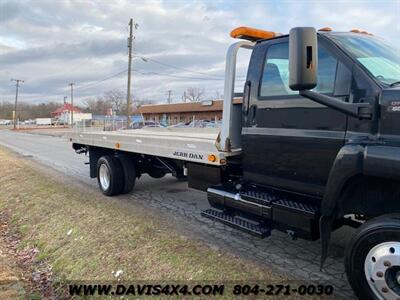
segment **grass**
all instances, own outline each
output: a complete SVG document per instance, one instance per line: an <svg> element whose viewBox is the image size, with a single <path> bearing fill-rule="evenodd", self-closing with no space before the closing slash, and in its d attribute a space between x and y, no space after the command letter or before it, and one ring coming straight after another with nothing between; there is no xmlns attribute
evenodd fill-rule
<svg viewBox="0 0 400 300"><path fill-rule="evenodd" d="M38 172L33 162L19 158L0 147L0 211L6 211L11 219L11 226L20 233L21 241L20 248L34 247L40 250L35 259L51 266L55 281L116 281L115 272L122 269L121 281L143 280L164 282L168 281L219 282L240 280L248 281L283 282L285 278L257 265L253 262L213 249L202 243L177 233L171 224L159 216L150 214L145 208L106 197L101 194L82 187L63 184L61 178L55 179L43 173Z"/></svg>

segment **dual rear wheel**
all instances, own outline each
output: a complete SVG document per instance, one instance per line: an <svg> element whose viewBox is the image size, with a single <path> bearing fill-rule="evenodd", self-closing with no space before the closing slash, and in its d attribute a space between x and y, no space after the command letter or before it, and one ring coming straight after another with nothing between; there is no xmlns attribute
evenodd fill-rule
<svg viewBox="0 0 400 300"><path fill-rule="evenodd" d="M109 196L113 196L119 194L124 194L128 193L132 191L134 187L136 178L135 165L133 159L127 155L119 155L118 157L111 155L107 155L100 157L97 163L97 174L98 184L103 194Z"/></svg>

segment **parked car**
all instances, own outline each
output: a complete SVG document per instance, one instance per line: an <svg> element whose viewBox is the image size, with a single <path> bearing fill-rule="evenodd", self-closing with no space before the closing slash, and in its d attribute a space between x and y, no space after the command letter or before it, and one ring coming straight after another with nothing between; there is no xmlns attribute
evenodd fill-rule
<svg viewBox="0 0 400 300"><path fill-rule="evenodd" d="M11 125L12 123L12 121L10 120L0 120L0 125Z"/></svg>
<svg viewBox="0 0 400 300"><path fill-rule="evenodd" d="M105 125L104 127L104 131L113 131L126 129L126 122L119 121L111 122L110 120L110 123Z"/></svg>
<svg viewBox="0 0 400 300"><path fill-rule="evenodd" d="M153 121L136 121L131 123L128 129L138 129L152 127L164 127L159 122ZM124 129L126 128L121 128Z"/></svg>
<svg viewBox="0 0 400 300"><path fill-rule="evenodd" d="M187 123L187 127L191 127L202 128L207 127L207 125L211 122L207 120L195 120L193 121L188 124Z"/></svg>
<svg viewBox="0 0 400 300"><path fill-rule="evenodd" d="M170 128L183 128L187 127L187 124L183 122L182 122L168 126Z"/></svg>
<svg viewBox="0 0 400 300"><path fill-rule="evenodd" d="M31 125L36 123L35 120L31 119L27 119L29 120L25 120L24 123L26 125Z"/></svg>
<svg viewBox="0 0 400 300"><path fill-rule="evenodd" d="M222 124L222 122L220 121L211 121L213 122L208 122L205 127L208 128L220 128Z"/></svg>

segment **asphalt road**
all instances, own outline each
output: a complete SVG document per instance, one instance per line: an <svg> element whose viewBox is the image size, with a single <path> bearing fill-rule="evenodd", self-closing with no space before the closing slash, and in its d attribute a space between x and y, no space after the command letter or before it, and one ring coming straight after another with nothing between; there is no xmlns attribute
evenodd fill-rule
<svg viewBox="0 0 400 300"><path fill-rule="evenodd" d="M347 282L343 262L344 247L351 236L353 230L349 228L342 228L333 234L330 254L321 272L319 266L319 259L320 245L318 241L312 242L301 240L294 240L282 233L274 231L270 237L265 239L258 239L224 225L201 217L199 212L208 207L205 193L194 190L188 189L186 182L179 182L169 175L162 179L153 179L144 174L137 182L135 189L131 194L117 197L141 203L159 211L165 216L170 217L179 223L186 233L190 232L193 236L204 241L213 247L244 257L249 258L272 269L287 275L295 280L304 280L309 283L323 282L332 284L341 295L348 299L353 298L354 296ZM32 159L59 172L63 175L86 184L91 188L97 188L97 180L89 178L89 167L83 163L88 162L88 157L75 154L67 140L59 137L14 132L6 130L0 130L0 144L24 156Z"/></svg>

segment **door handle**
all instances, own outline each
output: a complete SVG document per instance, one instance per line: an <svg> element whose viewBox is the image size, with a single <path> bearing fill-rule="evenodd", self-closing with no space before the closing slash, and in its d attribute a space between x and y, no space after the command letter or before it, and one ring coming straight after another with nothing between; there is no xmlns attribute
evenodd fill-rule
<svg viewBox="0 0 400 300"><path fill-rule="evenodd" d="M250 121L251 125L256 125L257 121L256 123L257 107L257 105L252 105L250 108Z"/></svg>
<svg viewBox="0 0 400 300"><path fill-rule="evenodd" d="M243 106L243 113L246 117L248 115L249 109L250 99L251 81L249 80L247 81L246 81L244 89Z"/></svg>

